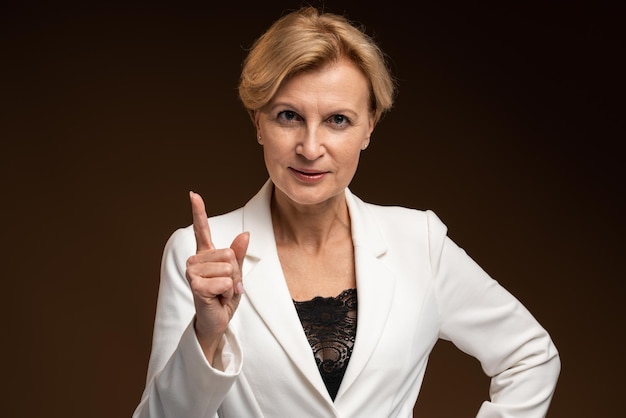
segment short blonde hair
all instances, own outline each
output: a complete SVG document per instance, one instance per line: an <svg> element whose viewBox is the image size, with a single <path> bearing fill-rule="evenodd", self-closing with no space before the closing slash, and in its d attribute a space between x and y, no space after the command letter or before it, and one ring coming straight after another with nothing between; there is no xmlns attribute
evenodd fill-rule
<svg viewBox="0 0 626 418"><path fill-rule="evenodd" d="M244 61L238 89L240 99L251 116L269 102L286 79L300 72L320 68L326 64L344 57L349 58L358 66L369 81L371 98L370 109L373 113L375 123L392 107L395 94L395 84L384 54L373 38L365 33L364 28L349 21L346 17L335 14L323 12L311 6L306 6L281 17L263 34L256 40Z"/></svg>

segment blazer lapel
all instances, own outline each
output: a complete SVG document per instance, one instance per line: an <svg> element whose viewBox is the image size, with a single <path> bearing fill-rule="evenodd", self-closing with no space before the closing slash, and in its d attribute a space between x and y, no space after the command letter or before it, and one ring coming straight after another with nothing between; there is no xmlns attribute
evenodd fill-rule
<svg viewBox="0 0 626 418"><path fill-rule="evenodd" d="M358 305L357 332L353 352L337 396L341 396L357 378L367 363L375 348L383 332L392 305L395 286L395 275L384 264L381 260L387 250L387 245L375 219L369 212L365 203L352 194L347 190L346 195L351 218L351 223L355 255Z"/></svg>
<svg viewBox="0 0 626 418"><path fill-rule="evenodd" d="M245 296L296 366L309 381L312 386L324 397L331 401L325 386L317 368L309 343L303 329L284 278L283 272L278 257L273 230L270 209L270 202L273 186L269 180L254 198L250 200L244 209L243 218L243 231L250 231L250 241L244 264L244 280Z"/></svg>

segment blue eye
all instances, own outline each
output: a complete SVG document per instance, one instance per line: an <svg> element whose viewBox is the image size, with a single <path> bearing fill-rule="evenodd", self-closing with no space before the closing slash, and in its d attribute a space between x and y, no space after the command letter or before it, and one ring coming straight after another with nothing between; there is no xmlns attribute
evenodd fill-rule
<svg viewBox="0 0 626 418"><path fill-rule="evenodd" d="M345 115L339 114L330 117L328 121L332 124L337 126L338 127L345 127L345 126L350 124L350 121Z"/></svg>
<svg viewBox="0 0 626 418"><path fill-rule="evenodd" d="M281 119L287 121L292 121L297 119L297 114L293 111L286 110L278 113L277 118L277 119Z"/></svg>

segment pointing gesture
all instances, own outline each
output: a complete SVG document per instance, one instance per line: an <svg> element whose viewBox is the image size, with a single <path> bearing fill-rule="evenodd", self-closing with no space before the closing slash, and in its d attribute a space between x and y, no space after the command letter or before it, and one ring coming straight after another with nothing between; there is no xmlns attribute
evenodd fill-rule
<svg viewBox="0 0 626 418"><path fill-rule="evenodd" d="M244 232L236 236L229 248L216 249L212 241L211 234L204 203L200 195L190 191L190 197L193 219L193 227L196 243L196 254L187 259L187 268L186 275L192 290L196 312L195 325L196 334L209 363L213 365L213 358L229 322L237 308L243 291L242 276L242 270L243 262L249 241L249 233Z"/></svg>
<svg viewBox="0 0 626 418"><path fill-rule="evenodd" d="M215 249L211 239L211 235L205 207L203 200L199 194L190 191L190 198L192 210L194 235L196 240L197 248L197 252Z"/></svg>

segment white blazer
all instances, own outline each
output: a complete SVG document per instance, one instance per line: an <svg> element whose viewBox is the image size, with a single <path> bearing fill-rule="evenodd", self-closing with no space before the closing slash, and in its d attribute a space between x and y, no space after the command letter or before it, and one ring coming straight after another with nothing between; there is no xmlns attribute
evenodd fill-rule
<svg viewBox="0 0 626 418"><path fill-rule="evenodd" d="M330 398L319 372L283 276L277 253L270 212L271 184L270 180L243 208L209 219L214 244L219 248L228 247L238 232L250 231L250 241L243 267L245 293L225 335L221 349L221 365L210 366L202 353L192 325L195 312L191 291L185 276L186 259L195 253L195 240L191 226L174 231L164 251L151 354L145 388L133 418L268 417L395 417L410 418L422 383L429 354L439 338L450 340L461 350L479 360L485 373L491 377L490 400L483 403L476 417L541 417L546 415L560 370L559 355L549 335L520 302L489 276L460 248L447 237L447 229L433 212L367 204L346 190L355 252L358 306L358 324L353 352L335 401Z"/></svg>

